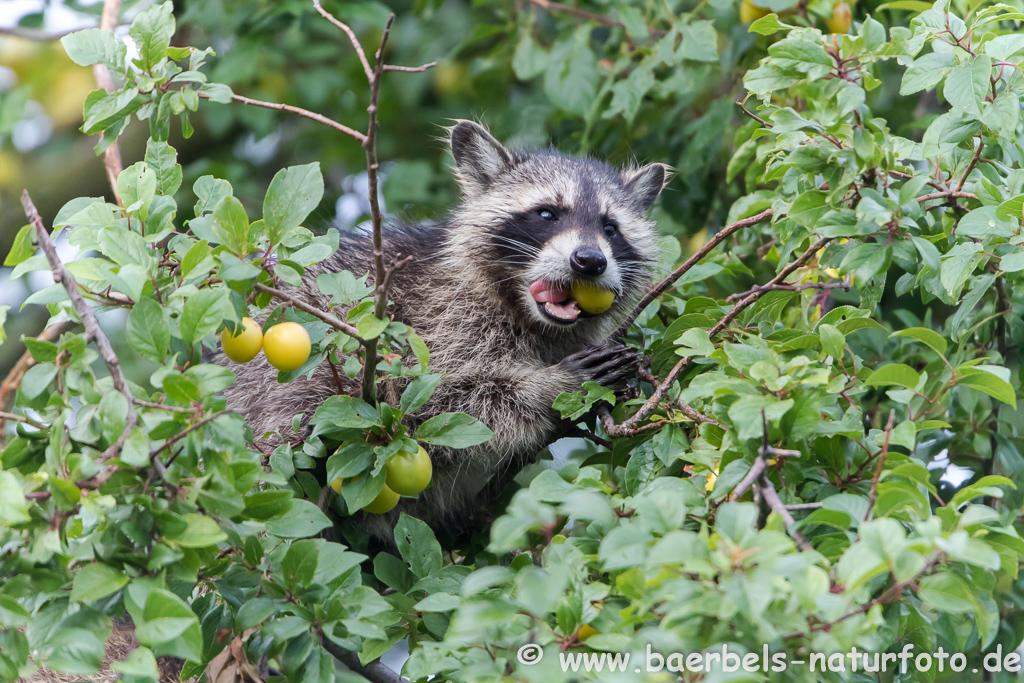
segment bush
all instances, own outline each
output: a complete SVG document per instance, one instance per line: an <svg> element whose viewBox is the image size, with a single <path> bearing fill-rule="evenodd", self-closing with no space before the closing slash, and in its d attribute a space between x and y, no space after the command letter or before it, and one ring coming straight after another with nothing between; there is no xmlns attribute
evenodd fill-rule
<svg viewBox="0 0 1024 683"><path fill-rule="evenodd" d="M318 164L284 168L273 177L256 221L226 180L203 174L192 185L195 218L178 220L183 172L168 141L173 118L188 135L192 112L239 97L202 71L208 51L170 46L176 27L169 2L138 13L130 32L140 55L128 69L124 43L108 30L88 29L61 40L76 64L101 64L125 85L87 97L83 130L111 150L131 117L150 125L145 159L120 170L106 156L120 202L74 198L51 221L86 256L62 265L27 193L25 226L5 262L15 274L50 270L58 281L29 299L50 308L51 338L25 338L29 354L0 462L0 679L31 675L39 664L67 674L95 674L115 617L131 616L140 647L114 666L124 680L156 679L159 655L184 659L181 677L245 675L315 681L356 676L334 671L336 657L375 682L395 676L376 659L405 638L411 651L402 673L414 680L639 680L632 672L563 672L562 653L629 653L634 660L679 666L671 653L722 652L758 655L756 672L729 672L726 660L685 680L879 680L843 653L963 653L962 659L933 657L883 680L957 680L998 660L1011 666L989 680L1015 680L1011 652L1023 641L1020 520L1020 341L1024 182L1021 113L1024 14L1006 4L894 2L858 19L849 35L824 34L815 25L833 13L827 2L757 18L746 36L730 2L675 17L616 3L614 19L587 11L547 16L580 28L523 23L517 48L505 55L520 80L538 79L560 115L582 123L582 148L600 119L670 133L671 78L699 77L714 85L749 49L765 57L741 77L747 91L722 192L748 188L731 206L722 229L655 287L626 335L651 361L636 397L621 397L594 384L559 398L554 407L593 437L557 466L548 460L525 471L484 541L443 548L423 522L403 515L394 533L399 555L367 555L315 536L332 523L316 505L321 485L308 470L325 461L328 482L343 476L346 507L360 509L382 490L387 460L422 443L467 447L491 437L488 427L465 415L406 429L402 417L425 404L441 377L430 372L429 351L412 329L387 317L384 261L370 281L348 272L317 279L331 310L301 309L279 289L337 250L337 233L317 235L303 226L321 201L325 185ZM309 437L262 453L219 395L235 378L230 370L201 360L245 316L300 323L313 341L309 360L277 378L286 383L333 358L350 377L379 376L412 378L398 407L381 402L369 380L361 397L334 396L318 408ZM92 309L129 309L124 341L153 368L148 388L127 378ZM918 140L896 134L880 112L917 93L944 103L936 115L925 114ZM367 150L372 224L377 234L376 109L380 72L372 63L368 134L347 130ZM722 97L698 126L731 126ZM811 672L812 652L829 656L830 673ZM665 260L680 261L679 242L670 239Z"/></svg>

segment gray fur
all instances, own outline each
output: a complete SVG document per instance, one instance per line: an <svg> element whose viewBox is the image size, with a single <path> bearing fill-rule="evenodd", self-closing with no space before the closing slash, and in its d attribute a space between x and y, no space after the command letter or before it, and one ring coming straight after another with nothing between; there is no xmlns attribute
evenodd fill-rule
<svg viewBox="0 0 1024 683"><path fill-rule="evenodd" d="M366 515L365 526L372 536L387 539L400 510L420 518L439 531L463 528L479 505L479 494L491 476L520 468L560 433L559 417L550 406L560 393L578 390L583 381L597 380L616 385L635 369L636 357L622 347L608 347L607 337L635 305L649 280L649 268L656 254L656 233L645 213L666 180L666 167L658 165L620 172L590 159L569 157L552 151L510 152L475 123L459 121L450 134L464 200L447 221L419 226L390 225L384 232L384 251L390 257L412 255L414 260L393 278L391 315L419 332L430 349L432 371L446 375L431 400L408 419L413 425L442 412L461 411L476 417L496 433L491 442L468 449L431 448L434 482L417 500L406 499L389 515ZM303 425L321 403L338 391L329 364L323 363L311 376L282 385L262 355L245 366L231 365L239 379L227 392L229 408L244 413L258 440L267 431L278 430L284 438L294 438L290 426L293 415L303 413ZM551 245L559 240L595 243L612 258L603 283L620 294L610 310L600 316L581 318L569 326L554 324L540 313L527 288L538 276L556 282L570 282L572 274ZM494 251L497 227L543 203L568 207L557 234L548 243L517 246L522 259L499 259ZM372 255L367 236L343 233L339 252L305 274L303 290L289 292L325 309L328 301L315 288L316 274L347 269L359 275L371 271ZM614 246L592 224L596 216L612 216L636 258L616 260ZM404 380L381 384L381 399L397 406ZM359 383L342 376L344 392L358 396Z"/></svg>

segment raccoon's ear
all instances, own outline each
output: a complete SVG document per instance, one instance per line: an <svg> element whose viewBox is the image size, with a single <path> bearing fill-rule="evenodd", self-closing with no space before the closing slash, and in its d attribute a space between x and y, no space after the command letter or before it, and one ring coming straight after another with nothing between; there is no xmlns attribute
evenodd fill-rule
<svg viewBox="0 0 1024 683"><path fill-rule="evenodd" d="M460 121L452 128L450 141L452 153L456 163L458 179L465 195L474 195L486 190L498 176L510 169L513 163L511 153L481 126L471 121Z"/></svg>
<svg viewBox="0 0 1024 683"><path fill-rule="evenodd" d="M662 163L653 163L637 169L623 172L623 178L626 190L632 197L636 206L641 212L646 214L671 178L672 168Z"/></svg>

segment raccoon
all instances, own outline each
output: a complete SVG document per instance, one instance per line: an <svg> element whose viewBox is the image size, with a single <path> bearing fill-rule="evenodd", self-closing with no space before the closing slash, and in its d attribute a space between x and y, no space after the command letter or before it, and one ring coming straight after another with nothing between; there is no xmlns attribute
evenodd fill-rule
<svg viewBox="0 0 1024 683"><path fill-rule="evenodd" d="M408 418L414 426L441 412L466 412L488 426L496 436L482 445L462 450L438 447L428 449L434 466L433 484L416 499L403 499L393 512L355 521L372 536L387 542L400 511L418 517L446 536L464 529L481 503L489 479L501 473L516 472L559 435L560 421L551 404L560 393L578 391L585 380L618 389L637 373L638 355L608 338L641 298L657 255L657 234L646 215L668 180L670 168L660 163L620 171L594 159L568 156L553 150L509 151L476 122L460 121L450 129L450 146L463 201L445 221L416 225L388 225L383 236L387 258L413 256L407 266L395 273L390 292L392 318L410 326L427 342L433 371L445 375L430 401ZM302 413L303 428L321 402L338 392L338 378L326 362L310 378L279 385L275 372L262 356L244 366L232 366L239 378L227 391L228 407L245 415L256 436L275 429L284 438L296 438L290 427L294 415ZM366 234L343 233L338 253L304 274L304 287L289 294L325 309L328 302L313 285L318 274L346 269L358 274L372 270L372 245ZM578 280L597 284L616 293L612 307L597 316L583 312L571 297L570 286ZM381 382L381 399L397 406L404 382ZM340 376L343 392L358 396L359 382Z"/></svg>

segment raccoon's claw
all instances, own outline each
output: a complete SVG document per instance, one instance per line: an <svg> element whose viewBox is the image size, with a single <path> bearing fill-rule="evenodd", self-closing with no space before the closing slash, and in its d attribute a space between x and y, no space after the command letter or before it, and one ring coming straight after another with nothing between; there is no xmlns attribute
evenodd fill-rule
<svg viewBox="0 0 1024 683"><path fill-rule="evenodd" d="M592 347L572 355L563 360L562 364L570 369L582 382L593 381L605 387L617 390L623 389L629 380L635 377L640 366L641 358L635 351L621 344L610 344L602 346Z"/></svg>

